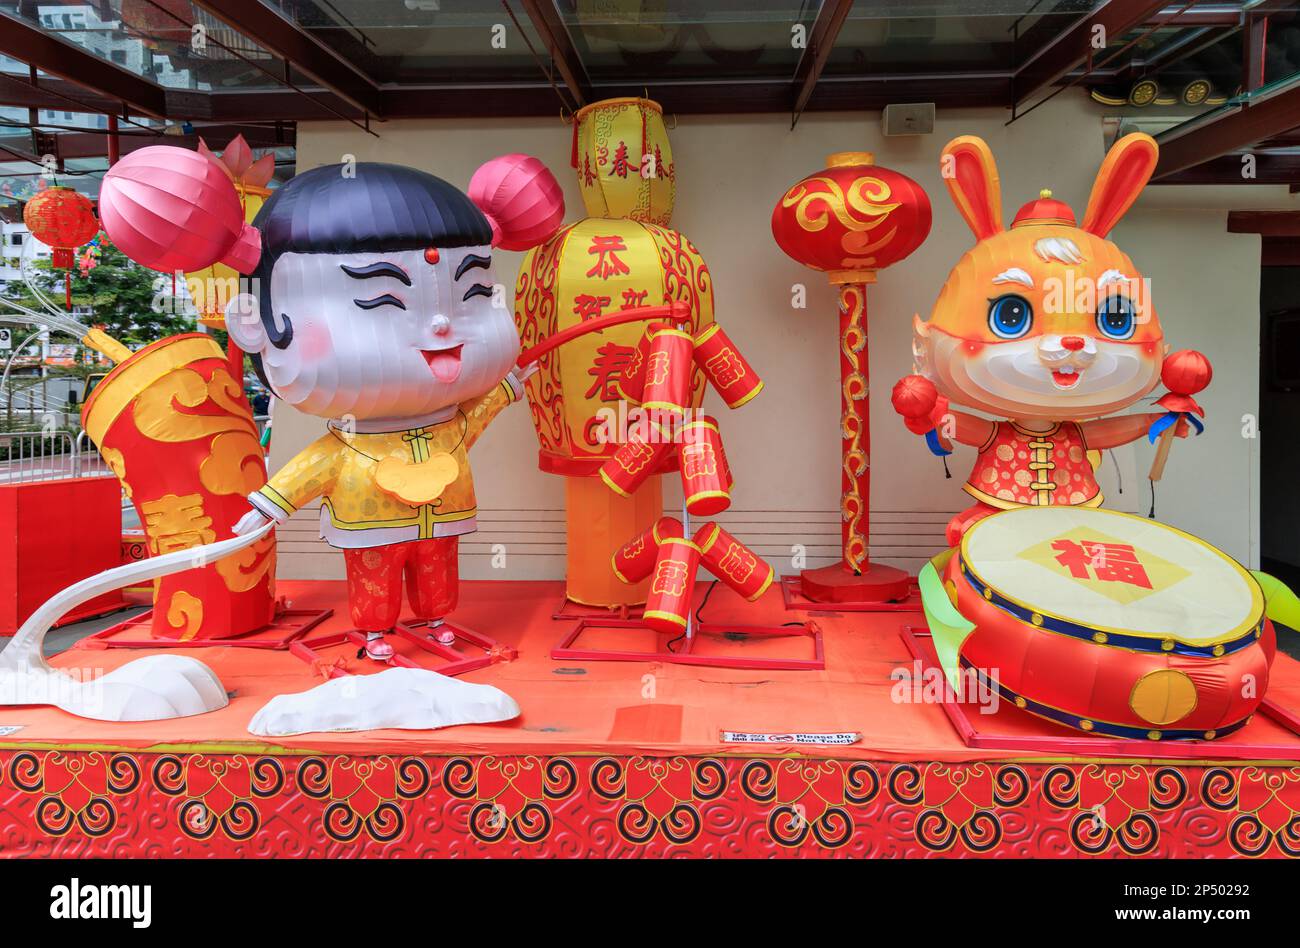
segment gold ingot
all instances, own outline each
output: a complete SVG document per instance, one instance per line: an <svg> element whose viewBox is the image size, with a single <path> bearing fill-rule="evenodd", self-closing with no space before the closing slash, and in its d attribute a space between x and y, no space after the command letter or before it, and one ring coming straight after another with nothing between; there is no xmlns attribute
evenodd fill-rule
<svg viewBox="0 0 1300 948"><path fill-rule="evenodd" d="M1188 675L1179 670L1166 668L1150 672L1138 680L1131 693L1129 704L1134 713L1151 724L1168 725L1183 719L1195 709L1198 697L1195 685Z"/></svg>
<svg viewBox="0 0 1300 948"><path fill-rule="evenodd" d="M1108 640L1108 636L1102 632L1097 632L1092 635L1092 640L1098 644L1105 644Z"/></svg>
<svg viewBox="0 0 1300 948"><path fill-rule="evenodd" d="M1085 731L1093 731L1094 725L1092 721L1086 719L1082 719L1079 724L1079 728Z"/></svg>

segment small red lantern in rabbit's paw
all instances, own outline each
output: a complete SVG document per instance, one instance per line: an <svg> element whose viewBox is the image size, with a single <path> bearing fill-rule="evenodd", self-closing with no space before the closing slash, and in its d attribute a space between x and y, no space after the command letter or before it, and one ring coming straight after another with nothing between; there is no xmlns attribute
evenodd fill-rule
<svg viewBox="0 0 1300 948"><path fill-rule="evenodd" d="M71 269L74 265L74 251L94 238L98 232L99 226L90 199L69 187L53 186L45 189L28 201L23 212L24 223L35 238L52 248L51 264L54 268Z"/></svg>
<svg viewBox="0 0 1300 948"><path fill-rule="evenodd" d="M828 167L794 184L778 201L771 218L774 238L785 254L808 267L826 272L831 283L839 286L842 417L842 563L802 573L802 594L817 601L858 602L888 602L906 597L910 579L902 570L871 563L868 558L870 458L866 286L876 281L876 272L907 257L924 241L931 227L931 206L925 191L907 176L876 165L870 152L847 152L830 155Z"/></svg>
<svg viewBox="0 0 1300 948"><path fill-rule="evenodd" d="M1181 350L1168 355L1162 364L1161 380L1171 394L1188 398L1205 389L1213 379L1212 367L1206 355L1194 350Z"/></svg>
<svg viewBox="0 0 1300 948"><path fill-rule="evenodd" d="M1161 367L1161 379L1169 391L1155 402L1168 412L1154 421L1148 431L1148 440L1154 444L1159 439L1159 446L1148 477L1153 482L1161 480L1174 436L1185 436L1188 426L1195 428L1198 435L1204 431L1204 425L1196 416L1204 416L1204 411L1193 397L1208 386L1213 376L1212 366L1205 355L1194 350L1181 350L1167 356Z"/></svg>

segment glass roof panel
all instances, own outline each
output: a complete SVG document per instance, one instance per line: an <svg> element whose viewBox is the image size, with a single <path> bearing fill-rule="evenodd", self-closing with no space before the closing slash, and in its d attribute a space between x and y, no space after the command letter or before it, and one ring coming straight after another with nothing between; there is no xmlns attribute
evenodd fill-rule
<svg viewBox="0 0 1300 948"><path fill-rule="evenodd" d="M1300 9L1271 12L1264 36L1264 54L1257 77L1248 77L1245 62L1249 36L1240 24L1198 25L1132 32L1112 42L1091 75L1082 77L1095 100L1113 108L1110 114L1120 120L1124 130L1142 130L1154 135L1185 123L1200 122L1294 83L1300 76ZM1221 9L1232 4L1198 4Z"/></svg>
<svg viewBox="0 0 1300 948"><path fill-rule="evenodd" d="M718 80L792 77L804 49L795 39L806 37L814 22L819 5L815 0L738 0L716 3L698 3L685 0L647 0L641 3L612 0L561 0L558 6L592 81L630 83L703 78Z"/></svg>
<svg viewBox="0 0 1300 948"><path fill-rule="evenodd" d="M861 74L974 71L1009 71L1028 58L1049 39L1068 28L1073 22L1100 5L1100 0L987 0L977 3L942 0L911 2L904 0L857 0L839 35L823 74L828 76Z"/></svg>
<svg viewBox="0 0 1300 948"><path fill-rule="evenodd" d="M538 82L543 75L539 61L548 59L545 46L517 2L511 3L514 19L501 3L454 0L408 0L380 3L369 0L271 0L270 5L378 84L416 85L455 82Z"/></svg>
<svg viewBox="0 0 1300 948"><path fill-rule="evenodd" d="M0 3L0 11L79 47L105 61L168 88L200 91L224 89L250 90L280 87L275 77L282 73L283 61L185 0L99 0L95 2L53 2L25 3L9 0Z"/></svg>

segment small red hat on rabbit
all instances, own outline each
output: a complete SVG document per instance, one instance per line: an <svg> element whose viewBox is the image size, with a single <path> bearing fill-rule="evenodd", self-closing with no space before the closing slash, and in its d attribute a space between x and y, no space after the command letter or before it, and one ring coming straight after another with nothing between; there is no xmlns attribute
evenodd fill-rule
<svg viewBox="0 0 1300 948"><path fill-rule="evenodd" d="M1168 348L1145 281L1131 259L1106 237L1149 180L1159 152L1151 136L1132 133L1113 145L1097 175L1081 226L1068 206L1044 190L1004 229L996 165L986 142L974 136L957 137L942 150L941 169L953 201L978 241L951 270L927 323L916 318L913 348L916 373L895 385L892 402L911 431L925 435L935 453L949 454L953 441L979 448L978 459L964 489L979 502L949 523L947 540L954 545L969 524L1002 508L1055 505L1099 506L1103 498L1087 454L1140 439L1166 412L1112 415L1140 401L1158 384ZM949 409L949 402L994 415L998 422ZM1186 435L1186 422L1178 422L1179 435Z"/></svg>

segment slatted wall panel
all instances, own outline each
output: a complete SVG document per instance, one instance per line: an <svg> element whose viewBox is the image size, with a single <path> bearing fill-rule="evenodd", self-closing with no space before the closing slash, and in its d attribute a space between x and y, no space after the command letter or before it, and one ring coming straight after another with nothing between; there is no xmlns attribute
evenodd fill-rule
<svg viewBox="0 0 1300 948"><path fill-rule="evenodd" d="M481 510L478 532L461 540L461 573L464 578L556 579L563 578L565 550L564 512L560 509L506 510ZM794 511L732 509L715 519L783 573L790 573L797 545L802 545L807 567L817 567L838 561L840 553L840 524L837 510ZM944 527L956 511L916 511L878 510L872 512L871 539L872 558L914 572L929 558L944 547ZM279 575L283 578L342 579L342 556L319 539L318 511L304 509L279 529L280 557ZM493 568L494 553L504 553L504 568Z"/></svg>

